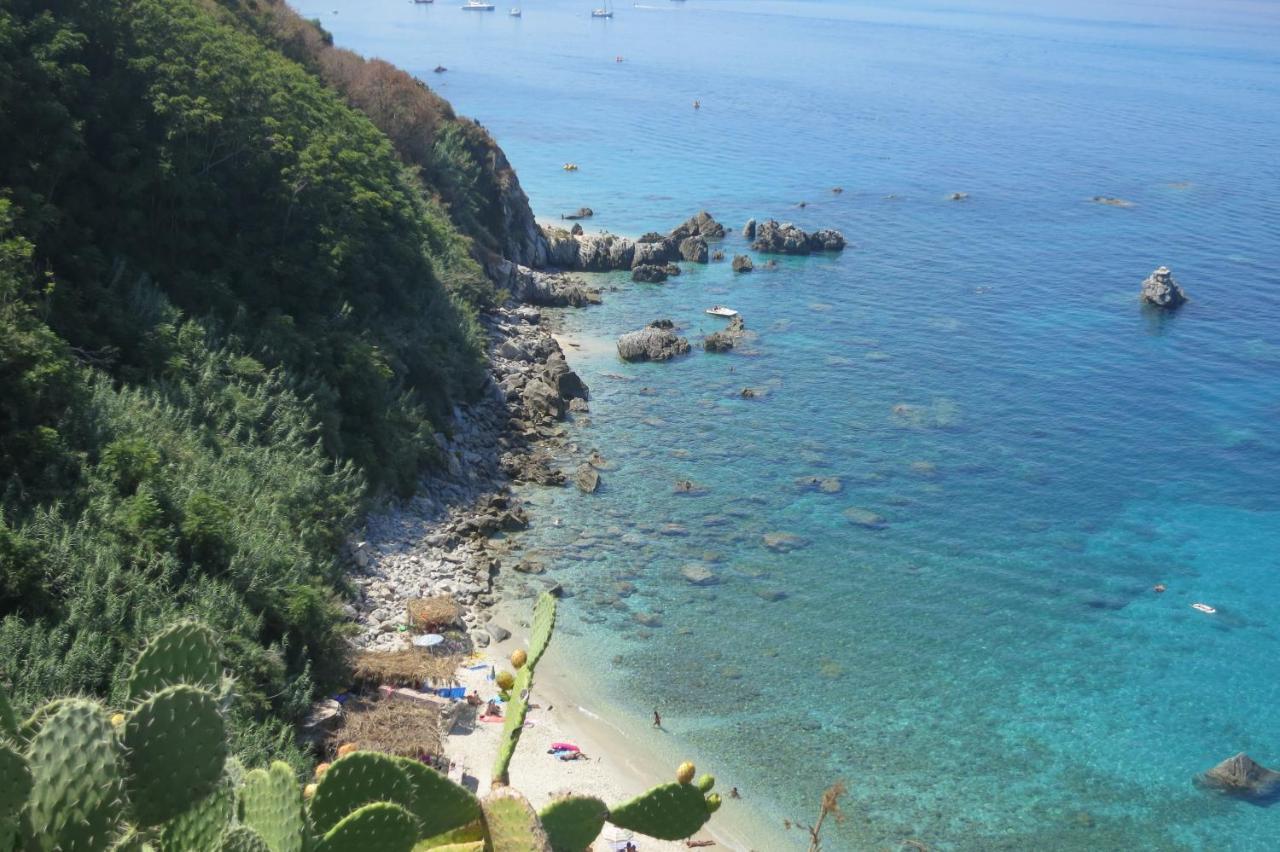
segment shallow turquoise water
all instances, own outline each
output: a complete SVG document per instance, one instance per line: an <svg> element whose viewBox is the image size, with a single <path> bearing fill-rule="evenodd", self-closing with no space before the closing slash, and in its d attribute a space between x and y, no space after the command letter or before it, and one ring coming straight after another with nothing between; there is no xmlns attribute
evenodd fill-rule
<svg viewBox="0 0 1280 852"><path fill-rule="evenodd" d="M842 776L851 788L831 849L885 848L911 836L937 849L1278 849L1280 810L1220 799L1192 786L1193 775L1238 750L1280 766L1280 165L1280 17L1269 3L1018 3L650 2L593 22L587 2L525 2L523 19L405 3L301 2L341 43L412 69L496 133L542 217L588 205L598 212L589 225L626 233L669 228L704 206L731 227L754 215L843 229L852 248L735 278L724 263L690 270L664 287L616 282L603 307L564 316L572 331L607 341L656 317L673 317L693 340L720 325L701 310L719 301L738 307L757 336L744 353L626 366L609 354L570 354L592 390L590 423L576 429L581 449L597 447L615 463L599 495L542 491L532 543L572 591L555 663L578 663L639 720L658 704L676 745L747 795L741 804L771 822L808 814L827 781ZM1171 266L1194 300L1172 319L1143 312L1134 299L1140 280L1159 264ZM782 555L761 545L771 530L801 535L807 546ZM679 573L693 562L711 567L721 584L695 589ZM863 529L842 514L855 506L883 515L886 529ZM795 478L839 476L841 494L804 490ZM683 477L706 487L700 496L672 494ZM1129 209L1089 203L1095 194L1128 198ZM1218 607L1212 618L1189 608L1198 600Z"/></svg>

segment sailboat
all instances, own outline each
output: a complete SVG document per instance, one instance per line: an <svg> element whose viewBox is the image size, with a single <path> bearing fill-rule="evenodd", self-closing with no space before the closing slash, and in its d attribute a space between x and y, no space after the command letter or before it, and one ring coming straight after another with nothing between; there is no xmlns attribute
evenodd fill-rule
<svg viewBox="0 0 1280 852"><path fill-rule="evenodd" d="M604 0L604 5L599 8L594 8L591 13L593 18L613 18L613 12L609 2L609 0Z"/></svg>

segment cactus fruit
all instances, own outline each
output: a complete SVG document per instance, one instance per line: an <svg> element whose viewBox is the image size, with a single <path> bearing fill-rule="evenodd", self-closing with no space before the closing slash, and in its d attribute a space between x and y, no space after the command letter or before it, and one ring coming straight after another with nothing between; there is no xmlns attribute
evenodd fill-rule
<svg viewBox="0 0 1280 852"><path fill-rule="evenodd" d="M354 753L335 761L320 780L310 803L310 813L313 826L320 835L328 834L343 818L370 802L390 802L412 809L416 803L414 787L395 759L385 754L364 751Z"/></svg>
<svg viewBox="0 0 1280 852"><path fill-rule="evenodd" d="M314 845L315 852L409 852L414 848L418 833L418 821L404 808L390 802L381 801L366 804L346 816Z"/></svg>
<svg viewBox="0 0 1280 852"><path fill-rule="evenodd" d="M711 814L718 810L722 803L721 796L717 793L711 793L706 799L708 809Z"/></svg>
<svg viewBox="0 0 1280 852"><path fill-rule="evenodd" d="M26 810L34 849L65 852L96 852L107 849L117 827L123 788L121 780L123 760L108 719L99 704L85 700L71 699L58 702L56 712L42 716L43 722L31 738L26 754L32 777L32 787Z"/></svg>
<svg viewBox="0 0 1280 852"><path fill-rule="evenodd" d="M315 793L318 785L314 783L308 783L303 789L303 795L305 799L311 799Z"/></svg>
<svg viewBox="0 0 1280 852"><path fill-rule="evenodd" d="M347 743L340 746L337 750L337 757L342 757L358 750L357 744L353 743Z"/></svg>
<svg viewBox="0 0 1280 852"><path fill-rule="evenodd" d="M117 712L110 717L110 721L113 727L118 728L122 727L126 720L125 713Z"/></svg>
<svg viewBox="0 0 1280 852"><path fill-rule="evenodd" d="M699 788L690 784L669 783L654 788L642 795L622 805L610 809L609 821L618 827L628 829L663 840L677 840L688 837L698 831L710 817L713 809Z"/></svg>
<svg viewBox="0 0 1280 852"><path fill-rule="evenodd" d="M481 816L480 802L470 792L419 761L402 758L395 758L414 788L414 805L409 809L418 820L420 825L419 837L431 838L475 823Z"/></svg>
<svg viewBox="0 0 1280 852"><path fill-rule="evenodd" d="M527 653L524 649L517 649L511 653L510 659L511 665L517 670L523 667L526 663L528 658Z"/></svg>
<svg viewBox="0 0 1280 852"><path fill-rule="evenodd" d="M236 795L231 778L225 775L212 793L197 802L191 808L164 824L162 831L160 847L165 850L175 850L179 852L218 852L224 831L234 818Z"/></svg>
<svg viewBox="0 0 1280 852"><path fill-rule="evenodd" d="M552 852L548 838L533 809L522 795L510 788L502 788L493 792L481 802L487 837L486 852Z"/></svg>
<svg viewBox="0 0 1280 852"><path fill-rule="evenodd" d="M708 793L712 790L715 780L713 776L709 774L704 774L698 779L697 786L701 792Z"/></svg>
<svg viewBox="0 0 1280 852"><path fill-rule="evenodd" d="M133 666L129 680L129 695L136 700L170 685L187 684L217 691L221 685L221 668L217 643L214 635L208 627L195 622L181 622L161 632L142 650Z"/></svg>
<svg viewBox="0 0 1280 852"><path fill-rule="evenodd" d="M540 819L547 834L553 852L580 852L589 848L599 835L608 817L608 809L603 801L595 797L567 796L552 801L540 812Z"/></svg>
<svg viewBox="0 0 1280 852"><path fill-rule="evenodd" d="M288 764L276 761L267 769L255 769L246 774L240 792L240 821L256 830L272 852L302 852L304 845L305 823L302 800L293 771Z"/></svg>
<svg viewBox="0 0 1280 852"><path fill-rule="evenodd" d="M696 773L695 765L691 762L685 761L677 767L676 778L677 782L681 784L687 784L691 783Z"/></svg>
<svg viewBox="0 0 1280 852"><path fill-rule="evenodd" d="M555 597L548 593L542 592L535 605L533 623L528 654L528 666L531 668L536 665L550 643L555 622L557 601Z"/></svg>
<svg viewBox="0 0 1280 852"><path fill-rule="evenodd" d="M165 687L142 702L127 720L122 736L128 770L128 787L133 816L140 826L158 825L184 812L215 789L222 777L228 747L225 724L216 700L210 692L190 685L180 684Z"/></svg>
<svg viewBox="0 0 1280 852"><path fill-rule="evenodd" d="M315 767L314 773L314 777L318 780L322 777L325 772L329 769L331 764L327 762L322 762Z"/></svg>
<svg viewBox="0 0 1280 852"><path fill-rule="evenodd" d="M497 674L496 679L496 684L502 691L509 691L513 686L516 678L510 672L502 671Z"/></svg>
<svg viewBox="0 0 1280 852"><path fill-rule="evenodd" d="M269 848L261 837L251 828L242 825L228 828L223 837L219 852L270 852Z"/></svg>

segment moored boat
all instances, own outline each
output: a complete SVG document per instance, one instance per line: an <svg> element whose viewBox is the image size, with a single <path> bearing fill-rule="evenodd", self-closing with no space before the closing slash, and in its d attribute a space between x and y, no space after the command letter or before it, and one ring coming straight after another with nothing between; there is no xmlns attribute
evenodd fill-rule
<svg viewBox="0 0 1280 852"><path fill-rule="evenodd" d="M737 310L721 305L717 305L709 308L704 312L710 315L728 318L736 317L740 314Z"/></svg>

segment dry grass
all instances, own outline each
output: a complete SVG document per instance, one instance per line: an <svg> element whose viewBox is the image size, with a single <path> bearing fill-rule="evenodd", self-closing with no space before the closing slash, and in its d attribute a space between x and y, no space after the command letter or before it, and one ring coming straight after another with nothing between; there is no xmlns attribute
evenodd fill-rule
<svg viewBox="0 0 1280 852"><path fill-rule="evenodd" d="M352 699L344 708L344 725L331 736L331 753L343 744L354 743L361 749L418 759L424 756L442 754L442 741L438 708L434 706L400 699L386 698L377 700Z"/></svg>
<svg viewBox="0 0 1280 852"><path fill-rule="evenodd" d="M360 651L355 653L352 660L353 673L357 681L375 686L385 684L421 689L425 683L438 686L452 685L456 683L455 673L463 658L453 654L435 654L428 650L410 646L400 650L386 652Z"/></svg>
<svg viewBox="0 0 1280 852"><path fill-rule="evenodd" d="M409 626L413 630L421 632L435 632L453 625L462 618L463 609L450 595L440 595L426 598L413 598L408 600L406 606Z"/></svg>

